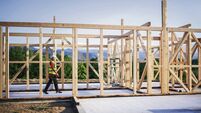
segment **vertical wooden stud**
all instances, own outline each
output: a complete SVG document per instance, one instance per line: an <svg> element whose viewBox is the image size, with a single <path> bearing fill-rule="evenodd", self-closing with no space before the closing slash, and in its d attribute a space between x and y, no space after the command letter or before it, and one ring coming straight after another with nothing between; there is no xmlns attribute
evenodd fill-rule
<svg viewBox="0 0 201 113"><path fill-rule="evenodd" d="M131 38L133 37L130 37L129 42L129 79L130 83L129 81L130 86L129 86L131 89L132 85L132 83L131 85L132 81L132 52L131 54L132 50Z"/></svg>
<svg viewBox="0 0 201 113"><path fill-rule="evenodd" d="M45 68L46 80L46 84L48 82L49 72L48 67L49 69L49 63L47 63L45 64ZM48 46L46 46L46 49L45 54L46 52L45 57L46 61L49 61L49 55Z"/></svg>
<svg viewBox="0 0 201 113"><path fill-rule="evenodd" d="M5 59L6 55L5 57L6 50L5 43L5 35L1 36L3 37L2 40L2 45L3 57L2 55L3 59L2 58L3 62L3 68L2 66L3 72L3 76L2 74L3 78L2 82L3 86L3 89L5 89L5 84L6 86L5 80L6 76L5 78L6 74L5 76L6 72L6 69L5 62L6 64Z"/></svg>
<svg viewBox="0 0 201 113"><path fill-rule="evenodd" d="M199 64L198 73L198 79L200 82L201 78L201 47L198 47L198 66Z"/></svg>
<svg viewBox="0 0 201 113"><path fill-rule="evenodd" d="M27 89L29 89L29 37L26 37L26 76L27 82L26 80Z"/></svg>
<svg viewBox="0 0 201 113"><path fill-rule="evenodd" d="M64 89L64 82L65 78L63 77L65 76L64 73L65 75L64 70L64 37L62 37L62 44L61 57L61 63L62 61L61 68L61 77L62 89Z"/></svg>
<svg viewBox="0 0 201 113"><path fill-rule="evenodd" d="M133 65L134 63L133 68L133 93L136 94L137 86L137 43L136 30L133 30Z"/></svg>
<svg viewBox="0 0 201 113"><path fill-rule="evenodd" d="M174 53L175 47L174 43L175 37L174 38L173 33L171 33L171 44L172 42L171 49L171 55L175 54ZM174 88L175 82L175 78L173 76L171 80L172 86L172 88ZM175 69L174 68L174 70L175 70Z"/></svg>
<svg viewBox="0 0 201 113"><path fill-rule="evenodd" d="M192 90L192 74L191 76L192 72L192 57L191 44L192 40L191 42L191 32L189 32L189 35L187 45L187 57L188 55L187 60L187 64L189 67L187 69L187 75L186 73L188 80L188 86L190 93Z"/></svg>
<svg viewBox="0 0 201 113"><path fill-rule="evenodd" d="M125 49L126 47L125 52L125 61L126 65L125 63L126 70L125 81L125 85L126 87L130 87L130 69L129 60L130 58L129 51L130 53L129 48L129 44L130 46L129 41L130 43L129 39L126 39L126 40L125 44L126 42Z"/></svg>
<svg viewBox="0 0 201 113"><path fill-rule="evenodd" d="M154 70L153 65L153 60L152 53L151 40L152 42L151 36L151 32L149 29L147 32L147 38L148 36L147 41L147 92L148 94L152 94L152 86L153 72L153 68Z"/></svg>
<svg viewBox="0 0 201 113"><path fill-rule="evenodd" d="M140 74L139 76L140 72L139 73L140 69L140 66L139 61L140 63L139 56L139 51L140 47L139 42L139 38L137 36L137 32L135 32L136 38L136 55L137 59L136 64L135 64L137 68L135 69L137 69L136 72L136 80L137 78L136 82L138 83L140 79Z"/></svg>
<svg viewBox="0 0 201 113"><path fill-rule="evenodd" d="M111 45L108 43L107 52L108 56L107 61L107 82L108 86L110 83L110 79L111 73L110 74L111 70L111 63L110 65L111 52L110 54ZM109 42L110 39L108 37L108 42Z"/></svg>
<svg viewBox="0 0 201 113"><path fill-rule="evenodd" d="M161 71L161 93L163 94L167 94L169 91L168 80L169 82L169 44L168 33L166 29L167 17L167 0L162 0L162 36L161 41L162 39L162 45L160 46L162 46L161 50L162 54L161 58L162 58L161 64L162 62Z"/></svg>
<svg viewBox="0 0 201 113"><path fill-rule="evenodd" d="M73 82L72 80L73 84L73 89L72 93L73 91L73 96L75 96L76 98L78 91L78 83L77 85L78 79L78 54L77 39L77 29L75 28L73 28L73 56L72 61L73 59L72 63L73 61L73 66L72 64L73 68L72 66L73 72L72 78Z"/></svg>
<svg viewBox="0 0 201 113"><path fill-rule="evenodd" d="M182 55L182 51L180 49L180 80L183 81L183 59L181 53Z"/></svg>
<svg viewBox="0 0 201 113"><path fill-rule="evenodd" d="M86 69L87 83L87 88L89 88L89 60L90 62L89 55L89 39L87 37L86 42L87 45L86 50Z"/></svg>
<svg viewBox="0 0 201 113"><path fill-rule="evenodd" d="M100 95L103 95L103 87L104 89L103 82L103 29L100 29L100 43L99 56L99 65L100 63L99 67L99 71L100 85Z"/></svg>
<svg viewBox="0 0 201 113"><path fill-rule="evenodd" d="M9 98L9 29L10 28L6 27L6 38L5 36L6 40L5 38L6 43L5 48L5 76L6 90L5 88L6 94L6 98Z"/></svg>
<svg viewBox="0 0 201 113"><path fill-rule="evenodd" d="M2 64L3 60L2 61L3 58L3 50L2 52L3 48L3 44L2 46L3 42L3 37L2 28L0 25L0 98L4 97L3 96L2 93L3 95L3 62Z"/></svg>
<svg viewBox="0 0 201 113"><path fill-rule="evenodd" d="M42 29L40 26L39 31L39 35L40 33L39 40L39 81L40 87L39 94L41 98L43 95L43 91L42 93L43 87L43 68L42 55L43 54L42 51L42 40L43 34L42 33Z"/></svg>
<svg viewBox="0 0 201 113"><path fill-rule="evenodd" d="M121 85L124 86L124 54L123 56L124 48L124 40L122 37L121 42L121 67L120 65L121 73ZM121 26L125 25L124 24L124 20L122 18L121 20ZM124 32L124 31L122 28L121 33L122 36Z"/></svg>

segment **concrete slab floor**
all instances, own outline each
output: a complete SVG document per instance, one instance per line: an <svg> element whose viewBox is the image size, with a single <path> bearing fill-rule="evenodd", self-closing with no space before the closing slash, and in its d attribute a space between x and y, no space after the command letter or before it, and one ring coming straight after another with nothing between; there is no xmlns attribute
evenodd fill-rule
<svg viewBox="0 0 201 113"><path fill-rule="evenodd" d="M37 91L33 91L35 92L10 92L10 98L35 98L39 97L39 92ZM68 97L72 96L72 91L62 91L62 93L57 93L54 91L48 91L49 94L43 94L43 97L64 97L68 96ZM122 95L120 94L130 94L134 93L130 90L126 89L120 89L118 90L104 90L104 94L111 95L118 94ZM79 90L78 92L78 96L93 96L100 95L100 90ZM5 97L5 92L3 94Z"/></svg>
<svg viewBox="0 0 201 113"><path fill-rule="evenodd" d="M80 105L82 106L86 113L201 113L201 94L196 94L198 95L182 95L162 96L154 96L126 97L106 98L98 98L84 99L80 99Z"/></svg>

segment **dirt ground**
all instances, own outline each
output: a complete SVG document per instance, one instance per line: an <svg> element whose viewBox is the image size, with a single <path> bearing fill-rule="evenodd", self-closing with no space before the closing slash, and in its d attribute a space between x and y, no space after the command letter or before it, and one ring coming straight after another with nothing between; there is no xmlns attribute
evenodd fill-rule
<svg viewBox="0 0 201 113"><path fill-rule="evenodd" d="M0 113L77 113L77 109L76 108L72 103L66 102L55 102L47 103L49 102L37 103L30 103L32 102L25 103L13 102L11 103L0 103Z"/></svg>

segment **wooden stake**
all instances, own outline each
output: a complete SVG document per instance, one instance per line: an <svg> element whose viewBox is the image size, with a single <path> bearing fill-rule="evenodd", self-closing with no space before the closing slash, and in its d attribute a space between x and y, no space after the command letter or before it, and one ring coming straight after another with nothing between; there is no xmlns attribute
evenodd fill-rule
<svg viewBox="0 0 201 113"><path fill-rule="evenodd" d="M27 86L27 89L29 89L29 37L26 37L26 74L27 78L26 76L27 80L26 82Z"/></svg>
<svg viewBox="0 0 201 113"><path fill-rule="evenodd" d="M100 83L100 95L103 95L103 91L104 87L103 84L104 86L103 81L103 75L104 77L103 72L103 29L100 29L100 43L99 56L99 65L100 63L99 68Z"/></svg>
<svg viewBox="0 0 201 113"><path fill-rule="evenodd" d="M42 92L43 88L43 68L42 57L43 59L42 54L43 54L42 51L42 40L43 34L42 33L42 29L40 26L39 31L40 35L39 40L39 63L40 61L39 66L39 80L40 88L39 92L40 90L39 94L41 98L43 95L43 90Z"/></svg>
<svg viewBox="0 0 201 113"><path fill-rule="evenodd" d="M9 29L10 28L6 27L6 38L5 36L6 40L5 38L6 43L5 48L5 76L6 90L5 88L6 94L6 98L9 98Z"/></svg>

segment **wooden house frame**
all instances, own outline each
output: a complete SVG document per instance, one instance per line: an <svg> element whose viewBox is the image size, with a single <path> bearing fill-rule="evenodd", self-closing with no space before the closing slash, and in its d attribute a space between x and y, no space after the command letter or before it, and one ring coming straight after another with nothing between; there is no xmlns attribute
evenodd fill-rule
<svg viewBox="0 0 201 113"><path fill-rule="evenodd" d="M144 24L139 26L124 25L123 18L121 21L121 25L111 25L89 24L56 23L54 18L54 23L28 22L0 22L0 89L0 98L3 98L3 91L5 91L5 98L9 98L9 86L26 67L27 85L27 89L29 89L29 63L39 63L39 71L40 97L43 97L42 87L43 81L43 65L46 65L46 81L48 78L48 51L46 51L46 61L43 60L43 48L53 47L54 52L56 47L62 47L61 58L61 79L62 89L64 86L64 63L72 63L72 82L73 86L72 91L72 96L78 96L78 48L86 48L87 52L86 60L87 78L87 89L89 85L89 67L99 76L100 90L100 96L111 96L104 94L104 89L106 84L111 84L113 80L120 84L121 87L128 88L134 92L128 96L141 95L137 92L142 88L142 84L146 77L147 86L147 91L144 95L154 95L153 88L153 80L159 77L160 86L159 89L161 89L160 95L170 94L169 91L175 89L175 84L179 84L184 91L182 92L176 92L176 94L186 94L201 93L198 89L200 89L201 81L201 39L195 35L201 33L201 29L195 29L189 24L179 27L166 27L167 15L167 4L166 0L162 0L162 27L153 27L150 22ZM27 49L26 56L26 61L9 61L9 47L22 46L28 48L31 46L39 47L38 51L33 56L29 57L29 49ZM99 48L98 62L99 68L98 73L90 63L88 54L91 47ZM13 79L9 79L9 63L24 63L24 64L15 75ZM68 34L56 34L54 29L53 33L44 33L42 28L67 28L72 30L72 33ZM38 28L38 33L27 33L9 32L10 27ZM144 59L145 65L142 75L140 75L139 68L139 53L140 49L144 51L147 57ZM12 44L8 39L13 36L18 37L26 37L26 44ZM64 47L68 47L72 48L72 62L64 61ZM99 34L94 35L90 34L79 34L78 29L94 29L99 30ZM104 35L104 30L117 30L121 31L121 35ZM29 44L29 37L38 37L40 43L36 44ZM99 39L100 44L89 45L89 40L94 38ZM192 58L197 50L198 57L198 64L192 64ZM78 44L78 38L82 38L86 39L86 45ZM104 60L103 53L103 48L107 49L108 56L107 60ZM114 61L118 60L118 64L113 65L116 69L110 68L112 57ZM191 68L198 68L198 76L196 77ZM61 44L55 44L55 39L63 41ZM31 61L38 55L39 53L39 61ZM45 42L42 41L44 36L50 38ZM107 76L104 78L104 70L107 70ZM158 32L157 36L153 36L153 32ZM182 37L176 35L178 33L183 33ZM159 45L153 46L154 41ZM107 68L104 69L104 64L107 64ZM53 40L53 45L48 43ZM103 44L105 39L108 44ZM69 37L73 42L68 41ZM118 54L117 54L116 50L120 50ZM110 76L112 72L115 76ZM140 34L140 32L144 32L144 34ZM159 61L155 58L158 57ZM184 78L184 72L185 74L185 81ZM66 41L67 44L63 43ZM186 49L182 48L185 46ZM113 71L109 70L113 69Z"/></svg>

